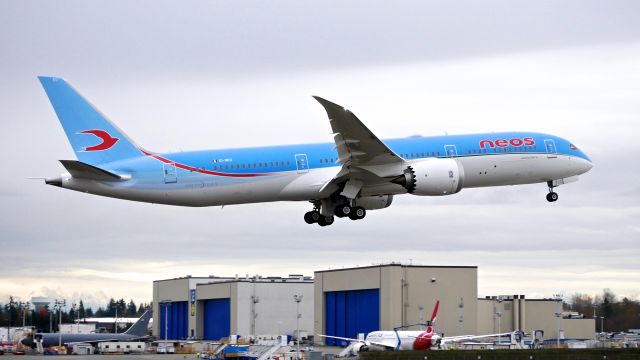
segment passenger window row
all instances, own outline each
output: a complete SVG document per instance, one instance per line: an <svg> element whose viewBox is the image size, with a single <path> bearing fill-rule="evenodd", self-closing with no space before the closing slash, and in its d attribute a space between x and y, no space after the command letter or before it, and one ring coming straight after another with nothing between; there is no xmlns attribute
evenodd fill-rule
<svg viewBox="0 0 640 360"><path fill-rule="evenodd" d="M291 165L291 161L274 161L276 162L270 161L272 162L262 162L250 164L250 163L235 164L215 165L213 166L213 170L223 170L244 169L251 169L273 167L282 167Z"/></svg>
<svg viewBox="0 0 640 360"><path fill-rule="evenodd" d="M438 151L434 151L430 153L428 152L412 153L398 154L401 156L406 159L409 158L422 158L431 156L432 157L439 156L442 154Z"/></svg>

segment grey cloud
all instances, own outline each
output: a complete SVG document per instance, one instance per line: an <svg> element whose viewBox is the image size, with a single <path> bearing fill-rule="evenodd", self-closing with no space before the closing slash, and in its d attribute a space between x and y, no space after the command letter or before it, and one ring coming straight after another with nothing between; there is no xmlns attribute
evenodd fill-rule
<svg viewBox="0 0 640 360"><path fill-rule="evenodd" d="M637 43L640 38L637 2L570 1L566 2L367 2L280 2L278 7L261 3L203 2L138 2L134 3L9 1L0 2L0 68L5 69L0 83L3 167L0 173L1 228L0 281L41 276L50 289L37 286L29 291L53 293L60 276L78 269L125 272L139 263L144 274L169 269L208 268L227 276L251 266L261 273L313 270L412 259L417 263L476 265L488 273L554 269L579 274L598 270L614 282L619 274L638 274L639 238L640 164L636 159L640 146L633 141L637 128ZM35 75L45 73L64 75L141 144L159 150L331 140L325 114L309 97L311 89L325 92L351 108L381 136L446 129L483 130L523 128L548 132L562 131L592 156L596 167L577 183L559 188L560 202L546 204L544 184L490 189L465 189L455 196L439 198L398 197L391 208L370 213L363 222L339 221L331 228L310 227L301 222L307 203L277 203L194 209L136 203L87 195L46 186L26 176L52 176L64 170L56 160L74 156ZM102 273L83 273L62 281L94 284L110 296L125 297ZM612 44L629 41L630 47L595 46L586 52L558 51L528 61L526 51L561 49L578 45ZM519 54L488 67L472 62L475 57ZM501 112L523 117L517 121L493 120ZM455 71L446 67L471 62L458 79ZM397 111L409 119L398 126ZM150 285L135 295L149 297ZM631 293L631 280L620 284ZM489 108L473 107L488 100ZM432 113L439 100L448 101ZM459 117L446 117L449 110ZM471 119L462 123L460 114Z"/></svg>
<svg viewBox="0 0 640 360"><path fill-rule="evenodd" d="M283 1L278 3L185 1L181 3L149 1L121 4L105 1L92 2L74 1L55 3L44 1L11 1L1 3L3 30L0 34L0 42L9 45L0 61L2 67L19 65L32 70L90 74L97 72L117 77L134 74L146 77L160 76L160 72L172 72L189 76L195 72L211 72L224 77L255 76L265 72L300 71L319 68L360 67L375 64L437 60L597 43L638 40L640 34L635 15L640 10L637 1L602 2L598 1L513 1L495 0L481 3L473 1L407 1L390 3L382 1L317 2Z"/></svg>

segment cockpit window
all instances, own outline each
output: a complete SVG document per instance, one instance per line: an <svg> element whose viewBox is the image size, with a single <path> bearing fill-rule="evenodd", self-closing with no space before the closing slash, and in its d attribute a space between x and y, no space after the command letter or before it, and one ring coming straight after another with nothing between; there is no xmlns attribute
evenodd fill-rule
<svg viewBox="0 0 640 360"><path fill-rule="evenodd" d="M574 144L570 144L570 149L574 150L578 150L578 149Z"/></svg>

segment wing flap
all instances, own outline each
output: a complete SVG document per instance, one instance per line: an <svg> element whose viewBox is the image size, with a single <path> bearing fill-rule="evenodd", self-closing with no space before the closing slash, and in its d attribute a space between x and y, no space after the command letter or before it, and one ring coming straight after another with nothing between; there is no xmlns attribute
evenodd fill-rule
<svg viewBox="0 0 640 360"><path fill-rule="evenodd" d="M60 160L61 163L74 178L79 178L100 181L119 181L126 180L123 176L115 174L106 170L79 161L73 160Z"/></svg>

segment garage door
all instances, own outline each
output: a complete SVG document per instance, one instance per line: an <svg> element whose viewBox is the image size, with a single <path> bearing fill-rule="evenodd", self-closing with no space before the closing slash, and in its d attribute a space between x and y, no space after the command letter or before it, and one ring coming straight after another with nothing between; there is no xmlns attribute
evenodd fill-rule
<svg viewBox="0 0 640 360"><path fill-rule="evenodd" d="M230 298L225 298L221 299L204 300L204 313L203 336L205 340L217 340L228 337L230 334Z"/></svg>
<svg viewBox="0 0 640 360"><path fill-rule="evenodd" d="M182 301L180 302L174 302L160 303L160 338L162 339L179 340L187 338L188 328L188 301Z"/></svg>
<svg viewBox="0 0 640 360"><path fill-rule="evenodd" d="M379 289L368 289L364 290L325 292L325 325L326 335L353 338L357 338L357 333L370 333L368 332L379 330L380 305L379 294ZM325 338L326 345L346 346L347 342L340 340Z"/></svg>

